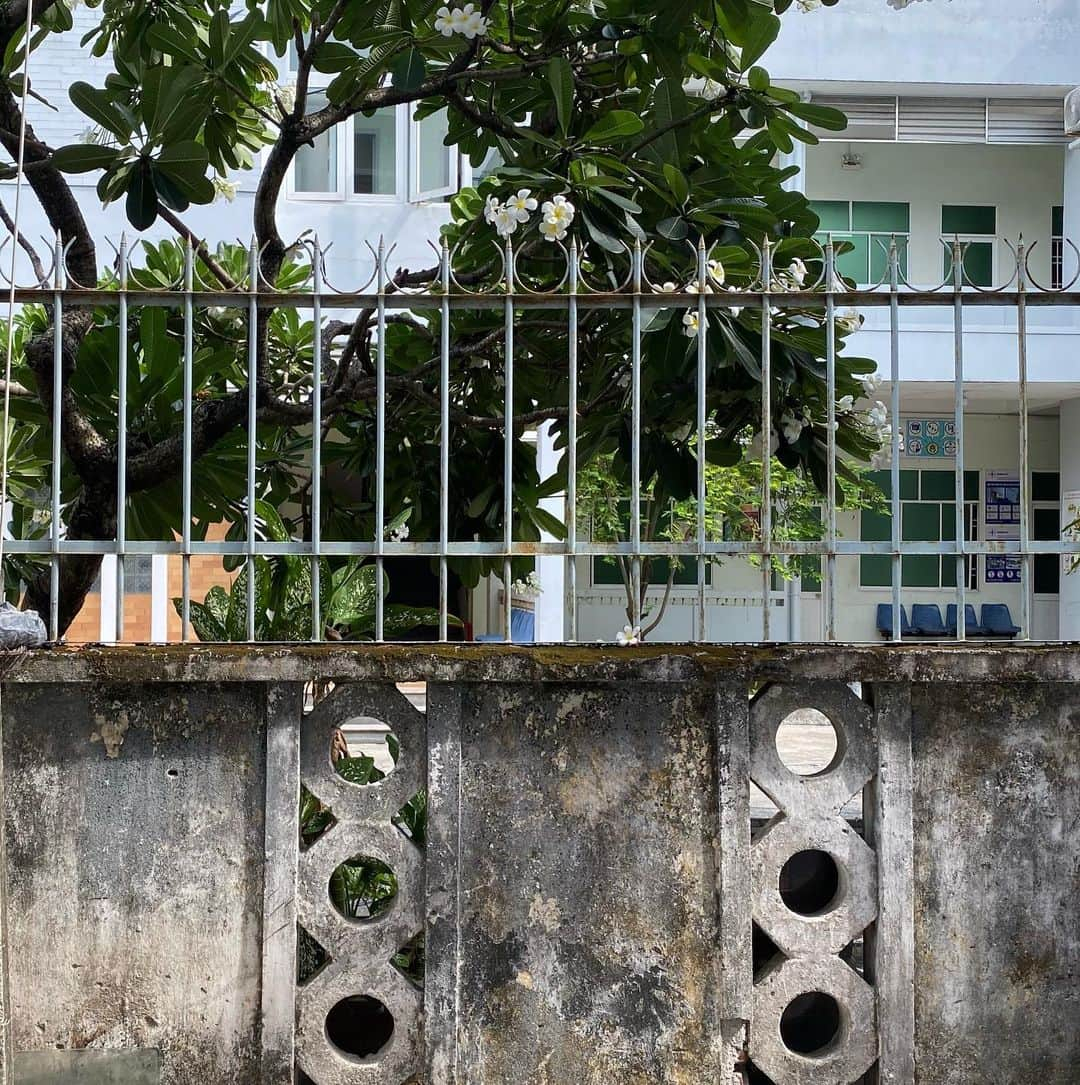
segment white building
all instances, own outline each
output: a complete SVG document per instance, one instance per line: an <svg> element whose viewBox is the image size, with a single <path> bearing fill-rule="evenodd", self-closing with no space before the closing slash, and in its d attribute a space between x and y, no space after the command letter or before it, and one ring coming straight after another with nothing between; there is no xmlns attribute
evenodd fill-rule
<svg viewBox="0 0 1080 1085"><path fill-rule="evenodd" d="M764 58L774 80L847 112L850 129L795 153L802 172L796 183L815 204L825 229L856 244L840 268L863 284L878 281L884 273L884 253L874 238L901 236L903 272L913 287L935 287L946 278L949 262L940 237L958 234L970 244L966 272L979 286L999 285L1013 260L1007 242L1037 243L1029 265L1035 282L1049 287L1072 279L1075 259L1060 237L1080 238L1080 138L1066 136L1063 102L1075 83L1080 10L1075 0L931 0L895 13L883 0L847 0L838 8L786 15L780 39ZM395 115L355 120L300 156L279 210L283 237L313 228L329 244L329 279L354 284L371 262L363 246L383 234L396 241L395 265L430 264L430 243L447 214L444 196L471 178L470 170L443 149L437 118L417 125L402 106ZM989 485L1009 486L1020 467L1018 356L1015 308L984 306L965 309L965 422L966 516L972 538L1004 537ZM1028 313L1032 538L1055 539L1065 518L1060 495L1080 490L1080 313L1069 307L1046 307ZM900 343L901 425L950 419L953 411L954 348L952 314L948 308L903 308ZM904 539L932 541L953 537L953 458L913 454L910 444L900 466ZM79 10L74 32L35 55L34 87L60 107L55 114L35 106L30 115L40 136L56 144L72 141L86 122L68 106L65 88L77 64L79 77L95 81L95 67L76 43L96 13ZM889 557L839 558L837 635L843 640L875 640L875 606L891 600ZM727 561L708 586L707 640L751 640L761 637L758 570ZM1035 557L1029 604L1033 639L1080 638L1080 576L1063 576L1059 557ZM607 640L625 621L622 592L603 567L583 560L578 569L580 638ZM798 592L777 583L773 636L812 640L822 637L820 586L806 581ZM1022 605L1014 566L1002 557L972 558L967 571L968 602L1006 602L1016 618ZM904 602L952 602L953 558L904 557ZM210 239L232 239L238 224L248 224L257 175L243 175L235 204L191 209L190 224ZM562 629L562 560L541 559L544 594L537 607L540 639L557 639ZM875 358L887 379L890 355L887 309L870 309L851 349ZM697 589L680 586L655 639L684 639L692 634ZM96 233L116 237L124 227L121 207L101 209L89 179L85 183L84 211ZM888 522L867 514L840 518L846 537L889 538ZM475 629L498 631L497 584L474 606ZM169 236L161 223L150 233Z"/></svg>

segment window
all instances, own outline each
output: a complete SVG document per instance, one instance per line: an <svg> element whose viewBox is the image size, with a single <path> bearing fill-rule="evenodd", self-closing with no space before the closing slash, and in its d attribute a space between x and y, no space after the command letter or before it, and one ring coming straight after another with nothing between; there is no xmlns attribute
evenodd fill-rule
<svg viewBox="0 0 1080 1085"><path fill-rule="evenodd" d="M837 256L836 264L837 273L859 285L864 285L887 281L889 248L892 237L896 237L900 275L906 277L908 239L910 224L909 205L905 203L845 201L811 201L811 209L819 216L820 224L815 238L823 247L831 235L834 242L846 242L853 248Z"/></svg>
<svg viewBox="0 0 1080 1085"><path fill-rule="evenodd" d="M394 195L397 190L397 124L396 111L383 110L371 117L353 116L352 193L359 195Z"/></svg>
<svg viewBox="0 0 1080 1085"><path fill-rule="evenodd" d="M457 187L457 155L444 143L449 129L449 118L446 110L441 110L412 123L412 158L409 199L414 202L434 199L453 193Z"/></svg>
<svg viewBox="0 0 1080 1085"><path fill-rule="evenodd" d="M146 554L127 554L124 558L124 590L126 595L143 595L152 593L152 555ZM100 569L90 589L91 594L101 593L101 574Z"/></svg>
<svg viewBox="0 0 1080 1085"><path fill-rule="evenodd" d="M1060 537L1060 475L1055 472L1033 472L1031 486L1032 515L1031 520L1031 536L1034 541L1057 541ZM1032 570L1033 590L1035 595L1059 595L1061 562L1058 555L1048 554L1037 554L1032 556Z"/></svg>
<svg viewBox="0 0 1080 1085"><path fill-rule="evenodd" d="M963 284L991 288L994 284L994 264L996 232L996 208L991 206L943 205L941 219L941 232L945 242L943 254L943 272L945 281L952 282L954 275L952 253L952 242L959 239L963 253Z"/></svg>
<svg viewBox="0 0 1080 1085"><path fill-rule="evenodd" d="M315 139L313 145L302 147L295 158L290 191L291 196L305 199L348 200L388 200L403 196L407 186L410 200L430 199L453 193L457 187L457 155L443 143L448 129L445 110L417 122L408 122L408 106L380 110L369 117L358 114ZM322 109L327 103L326 91L316 90L309 95L309 114ZM413 165L406 169L406 153Z"/></svg>
<svg viewBox="0 0 1080 1085"><path fill-rule="evenodd" d="M900 475L901 540L905 542L948 542L955 540L955 477L953 471L903 470ZM956 562L954 554L932 555L906 554L901 557L901 584L909 588L956 588ZM861 555L860 560L860 587L889 588L892 584L892 560L890 555ZM964 471L964 524L965 540L972 541L978 539L979 475L978 471ZM862 541L890 541L892 537L891 515L863 510L861 514L860 537ZM965 556L966 588L974 591L978 585L978 564L975 556ZM872 472L870 478L891 498L891 475L889 471Z"/></svg>
<svg viewBox="0 0 1080 1085"><path fill-rule="evenodd" d="M312 145L302 147L296 155L293 173L293 192L309 197L336 197L341 191L339 164L338 132L335 127L315 138ZM328 101L324 92L312 92L308 99L308 113L314 113L325 107Z"/></svg>
<svg viewBox="0 0 1080 1085"><path fill-rule="evenodd" d="M1059 290L1064 288L1064 239L1063 206L1056 206L1052 208L1051 223L1051 288Z"/></svg>

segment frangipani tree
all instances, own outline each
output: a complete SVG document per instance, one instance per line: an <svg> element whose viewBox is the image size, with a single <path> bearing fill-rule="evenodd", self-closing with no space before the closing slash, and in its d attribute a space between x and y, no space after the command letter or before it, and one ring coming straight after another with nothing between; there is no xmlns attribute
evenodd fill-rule
<svg viewBox="0 0 1080 1085"><path fill-rule="evenodd" d="M245 294L246 253L194 235L184 216L263 155L251 224L261 280L270 287L303 289L311 274L311 252L281 234L277 205L300 150L348 119L407 104L418 119L446 110L449 144L478 166L494 151L502 163L476 187L453 197L444 237L457 289L498 290L509 239L518 278L536 290L561 290L572 245L582 278L602 290L627 281L638 258L650 284L735 290L758 281L764 250L792 289L821 277L821 252L811 240L818 220L777 159L797 141L814 142L805 125L842 129L844 117L775 85L760 62L793 0L493 0L442 8L433 0L249 0L244 11L215 0L90 0L101 19L83 46L114 66L103 86L73 83L70 97L99 133L95 142L52 148L27 127L25 178L65 248L67 275L79 284L113 283L112 254L91 231L70 185L71 174L95 173L101 200L120 203L137 230L162 219L195 248L197 281ZM311 482L302 435L311 418L310 373L313 342L321 340L327 373L321 406L329 473L323 504L323 539L373 537L376 314L367 310L314 327L294 311L261 309L255 331L259 499L299 510L288 530L309 535ZM451 317L451 538L499 539L505 513L518 540L562 529L538 504L565 481L540 482L527 433L547 420L565 448L568 405L566 326L535 307L517 313L510 429L515 442L513 508L503 509L504 342L501 312L480 307ZM117 514L116 355L119 313L115 305L71 307L57 330L47 309L29 309L20 317L14 373L21 438L15 528L33 531L34 473L47 460L54 338L59 333L63 357L63 513L69 538L112 538ZM170 538L179 526L179 313L131 310L128 320L128 537ZM398 311L386 327L388 445L385 483L389 510L409 509L412 540L438 538L439 314ZM198 315L193 416L197 530L242 510L248 346L234 308ZM642 340L642 469L679 499L694 468L696 332L685 304L651 315ZM826 334L819 306L778 310L772 334L772 438L780 462L825 486ZM625 307L583 313L578 332L578 457L582 466L603 455L623 481L629 465L628 393L631 319ZM710 309L706 364L710 462L725 463L742 433L761 430L760 308ZM22 120L19 90L28 2L33 2L31 49L73 27L67 0L12 0L0 14L0 145L15 159ZM62 625L78 612L101 559L88 555L64 557L60 580ZM880 446L880 429L855 409L840 411L836 441L844 457L864 461ZM136 250L131 277L172 284L183 278L180 244ZM838 327L837 397L855 401L873 364L841 351L851 328ZM394 292L436 282L439 268L388 268ZM27 568L29 605L47 607L48 573ZM502 562L463 558L454 569L467 585ZM276 60L295 54L295 85L284 87ZM714 263L706 284L696 281L699 245ZM314 72L330 76L324 98L310 90Z"/></svg>

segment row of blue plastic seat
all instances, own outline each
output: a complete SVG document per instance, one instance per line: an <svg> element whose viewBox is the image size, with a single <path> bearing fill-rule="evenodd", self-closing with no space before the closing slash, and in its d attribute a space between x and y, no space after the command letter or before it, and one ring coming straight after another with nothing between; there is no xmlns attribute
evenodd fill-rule
<svg viewBox="0 0 1080 1085"><path fill-rule="evenodd" d="M955 637L957 633L957 608L955 604L948 605L944 622L938 604L913 604L910 623L904 607L900 607L901 632L904 637L928 636L933 637ZM981 622L977 619L974 605L965 604L965 636L1015 637L1022 630L1014 624L1007 604L982 604L981 613ZM893 612L891 604L879 604L877 608L877 628L883 637L891 637L893 633Z"/></svg>

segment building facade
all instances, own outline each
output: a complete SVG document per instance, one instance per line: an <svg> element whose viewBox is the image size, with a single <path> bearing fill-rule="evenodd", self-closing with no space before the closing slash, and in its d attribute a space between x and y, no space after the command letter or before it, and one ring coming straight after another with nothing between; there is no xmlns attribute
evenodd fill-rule
<svg viewBox="0 0 1080 1085"><path fill-rule="evenodd" d="M847 0L838 8L786 15L781 36L764 60L775 81L849 114L849 128L792 153L801 173L790 183L807 194L822 220L822 237L851 243L838 269L863 286L884 280L888 239L896 237L904 289L933 289L951 277L950 240L966 245L965 272L973 290L1003 286L1014 268L1013 248L1023 237L1033 289L1068 285L1078 272L1076 253L1063 238L1080 239L1080 130L1068 132L1065 102L1073 88L1080 15L1074 0L981 0L976 13L964 0L932 0L895 13L881 0ZM439 116L415 123L403 105L395 113L351 120L300 154L282 197L279 228L286 237L314 229L328 249L327 279L348 284L362 279L380 234L395 243L394 266L428 266L439 227L448 216L446 197L481 174L443 147ZM981 305L964 312L964 525L972 540L1012 538L1021 456L1016 307ZM932 436L952 418L955 373L953 313L946 307L904 307L899 350L902 538L914 542L945 542L955 536L954 458ZM1060 306L1032 309L1027 323L1029 519L1032 539L1055 539L1074 518L1069 502L1080 493L1080 312ZM1080 639L1080 582L1055 555L1035 556L1027 586L1020 585L1018 563L1002 555L978 555L964 567L969 603L1006 603L1015 615L1026 605L1033 639ZM76 64L81 78L101 81L105 69L77 45L96 13L77 9L75 30L35 54L35 89L58 107L56 113L35 105L30 114L39 136L57 145L77 139L87 121L67 104L65 87ZM762 636L758 569L731 559L711 570L705 640L756 640ZM874 640L876 606L892 600L890 560L867 555L837 558L837 637L847 641ZM624 595L609 563L581 558L577 571L580 640L610 639L625 622ZM815 641L824 634L820 581L811 577L774 583L772 637ZM911 554L902 561L904 603L950 603L957 573L951 557ZM145 614L122 632L131 640L174 636L169 558L147 560ZM236 223L249 223L257 170L239 177L235 202L191 209L190 226L210 240L236 240ZM541 557L535 631L540 640L560 639L564 631L563 560ZM888 309L868 308L849 349L878 361L881 400L891 399ZM682 640L692 635L697 587L678 584L654 640ZM125 227L120 207L101 208L90 178L74 177L91 227L116 238ZM476 633L501 634L500 584L483 585L473 597L472 627ZM839 518L842 536L870 540L890 539L889 519L866 512ZM72 633L85 640L117 636L105 590L97 612L90 608ZM537 445L542 462L555 462L542 434ZM289 80L289 57L281 60L283 83ZM171 236L160 222L148 235ZM38 221L25 232L45 232Z"/></svg>

